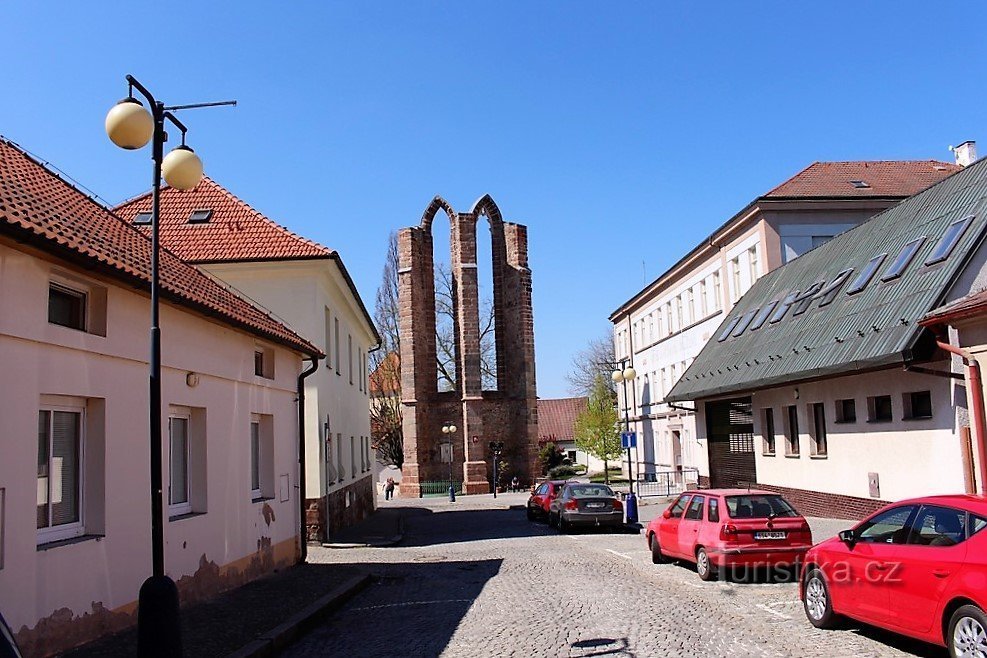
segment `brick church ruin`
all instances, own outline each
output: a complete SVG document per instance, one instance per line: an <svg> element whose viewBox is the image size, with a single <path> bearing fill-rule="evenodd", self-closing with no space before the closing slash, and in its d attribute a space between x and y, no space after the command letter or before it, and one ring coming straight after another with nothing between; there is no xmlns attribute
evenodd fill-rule
<svg viewBox="0 0 987 658"><path fill-rule="evenodd" d="M494 200L486 194L467 213L458 213L439 196L426 208L419 226L402 229L398 234L401 367L404 457L400 495L416 497L422 494L422 482L449 480L449 448L443 449L443 424L455 424L451 454L454 481L462 478L462 491L467 494L490 493L493 475L492 441L504 442L501 459L509 464L508 478L515 475L530 483L537 458L537 418L531 278L527 254L527 227L504 221ZM455 365L455 390L440 391L437 380L436 303L432 226L440 210L450 220L450 247ZM493 316L495 330L496 390L483 390L481 371L480 305L478 296L477 223L482 217L488 220L492 242Z"/></svg>

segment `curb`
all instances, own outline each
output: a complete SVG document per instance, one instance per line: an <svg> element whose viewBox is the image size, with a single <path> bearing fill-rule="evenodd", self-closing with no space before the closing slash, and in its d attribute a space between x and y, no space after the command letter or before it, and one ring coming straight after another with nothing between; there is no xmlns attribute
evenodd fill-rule
<svg viewBox="0 0 987 658"><path fill-rule="evenodd" d="M321 544L322 547L333 549L342 549L378 547L387 547L395 545L402 541L403 537L404 516L400 515L398 521L398 532L394 535L386 537L381 537L371 536L366 541L360 542L326 542Z"/></svg>
<svg viewBox="0 0 987 658"><path fill-rule="evenodd" d="M368 572L360 575L352 576L343 581L340 587L310 604L284 622L228 655L228 658L264 658L275 655L284 649L328 614L340 608L343 604L370 584L371 576Z"/></svg>

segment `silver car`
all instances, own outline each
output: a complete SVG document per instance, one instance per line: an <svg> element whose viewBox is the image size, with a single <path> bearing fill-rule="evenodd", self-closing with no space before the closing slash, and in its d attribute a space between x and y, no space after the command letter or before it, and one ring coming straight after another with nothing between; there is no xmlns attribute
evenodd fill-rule
<svg viewBox="0 0 987 658"><path fill-rule="evenodd" d="M557 528L564 533L577 526L605 526L615 528L623 526L624 509L619 498L609 486L603 484L581 483L568 483L557 498L551 501L549 513L549 524Z"/></svg>

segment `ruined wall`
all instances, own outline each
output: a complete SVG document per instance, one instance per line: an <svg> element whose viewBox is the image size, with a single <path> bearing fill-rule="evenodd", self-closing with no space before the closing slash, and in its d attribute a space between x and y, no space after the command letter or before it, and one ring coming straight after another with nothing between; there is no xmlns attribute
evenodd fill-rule
<svg viewBox="0 0 987 658"><path fill-rule="evenodd" d="M441 462L442 425L452 421L457 428L453 450L453 479L463 479L465 493L486 493L491 490L492 468L491 441L503 441L510 474L528 482L534 473L537 454L537 419L531 277L527 256L527 227L503 221L499 208L489 196L483 196L468 213L459 213L437 196L425 211L419 226L402 229L398 236L402 398L405 460L400 491L402 496L420 496L422 481L449 479L449 464ZM441 209L451 225L450 257L453 282L454 327L456 348L456 391L439 393L437 389L436 365L434 260L431 227ZM498 390L482 391L476 226L482 217L489 222L492 242L493 303Z"/></svg>

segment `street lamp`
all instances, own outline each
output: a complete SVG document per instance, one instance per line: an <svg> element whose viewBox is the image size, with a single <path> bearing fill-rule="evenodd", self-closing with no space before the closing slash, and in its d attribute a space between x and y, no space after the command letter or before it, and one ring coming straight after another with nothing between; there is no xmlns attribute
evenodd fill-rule
<svg viewBox="0 0 987 658"><path fill-rule="evenodd" d="M625 428L625 434L629 434L629 408L627 392L627 382L634 380L637 374L632 365L624 365L628 363L625 359L620 361L612 372L611 379L615 384L622 383L623 391ZM637 515L636 498L633 493L633 479L630 441L628 441L627 449L628 469L628 493L626 499L626 505L627 523L637 522Z"/></svg>
<svg viewBox="0 0 987 658"><path fill-rule="evenodd" d="M504 447L504 443L500 441L495 441L490 443L490 447L492 451L494 459L493 466L493 497L497 498L497 490L499 482L499 459Z"/></svg>
<svg viewBox="0 0 987 658"><path fill-rule="evenodd" d="M457 429L455 425L450 422L445 422L441 430L446 437L444 443L449 446L448 454L449 458L449 488L448 490L450 502L455 502L455 489L453 479L453 453L454 439L453 435Z"/></svg>
<svg viewBox="0 0 987 658"><path fill-rule="evenodd" d="M193 189L202 178L202 164L198 157L185 143L187 128L174 116L173 111L220 105L236 105L235 101L174 106L165 106L132 76L127 75L128 96L113 107L106 116L105 129L110 140L119 147L129 150L140 149L151 141L153 163L151 229L151 311L149 381L150 482L151 498L152 574L141 586L138 603L138 656L182 656L182 649L177 586L164 570L161 393L160 334L159 317L159 216L161 176L172 187L181 190ZM166 119L181 131L182 144L163 157L163 146L168 138L164 128ZM146 99L150 107L150 112L133 95L134 88Z"/></svg>

